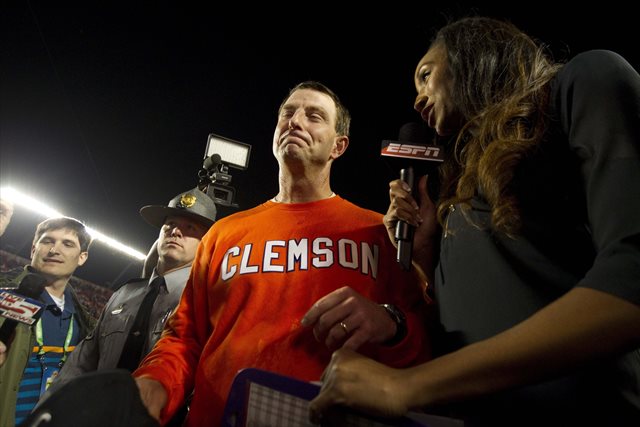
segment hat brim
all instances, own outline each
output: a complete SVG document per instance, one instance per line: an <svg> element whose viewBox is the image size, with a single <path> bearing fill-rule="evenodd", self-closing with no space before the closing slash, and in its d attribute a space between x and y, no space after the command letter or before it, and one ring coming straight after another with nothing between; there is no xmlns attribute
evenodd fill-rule
<svg viewBox="0 0 640 427"><path fill-rule="evenodd" d="M150 205L140 208L140 214L145 221L151 225L160 228L163 226L166 218L172 215L192 219L208 228L213 225L214 221L201 215L182 209L158 205Z"/></svg>

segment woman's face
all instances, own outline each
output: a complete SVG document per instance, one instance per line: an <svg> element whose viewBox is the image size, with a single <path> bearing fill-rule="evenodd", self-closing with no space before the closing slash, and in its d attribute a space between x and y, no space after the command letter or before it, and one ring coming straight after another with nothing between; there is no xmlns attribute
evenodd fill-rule
<svg viewBox="0 0 640 427"><path fill-rule="evenodd" d="M459 130L463 122L459 109L454 104L452 95L453 79L449 69L445 47L440 43L436 43L430 48L417 65L414 78L417 96L413 107L420 113L423 120L441 136L447 136L453 134Z"/></svg>

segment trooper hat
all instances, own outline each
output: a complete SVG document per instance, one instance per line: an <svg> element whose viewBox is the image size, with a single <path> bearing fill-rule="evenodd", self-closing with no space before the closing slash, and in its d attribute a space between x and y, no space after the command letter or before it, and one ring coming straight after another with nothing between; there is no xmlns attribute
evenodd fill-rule
<svg viewBox="0 0 640 427"><path fill-rule="evenodd" d="M150 224L158 228L162 227L167 217L171 215L179 216L192 219L209 228L215 222L217 211L216 206L212 198L200 190L196 187L180 194L169 201L167 206L157 205L148 205L141 208L140 213L144 220Z"/></svg>

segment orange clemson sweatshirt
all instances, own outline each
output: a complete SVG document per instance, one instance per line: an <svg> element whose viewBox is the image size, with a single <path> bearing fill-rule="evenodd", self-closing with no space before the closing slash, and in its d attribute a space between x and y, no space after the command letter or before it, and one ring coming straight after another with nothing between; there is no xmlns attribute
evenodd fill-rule
<svg viewBox="0 0 640 427"><path fill-rule="evenodd" d="M234 376L241 368L256 367L309 381L319 380L332 352L314 338L312 329L303 327L299 321L318 299L345 285L376 302L394 304L404 312L407 319L408 333L405 339L393 346L367 344L359 349L361 353L392 366L403 367L423 362L429 357L429 347L425 317L427 309L422 285L414 273L401 271L395 259L396 251L389 239L380 214L357 206L336 196L320 201L296 204L282 204L269 201L252 209L234 214L216 222L201 241L192 267L191 274L178 307L168 322L161 339L133 376L149 376L161 382L168 393L168 402L162 413L162 421L166 423L193 390L193 396L186 422L187 426L219 425Z"/></svg>

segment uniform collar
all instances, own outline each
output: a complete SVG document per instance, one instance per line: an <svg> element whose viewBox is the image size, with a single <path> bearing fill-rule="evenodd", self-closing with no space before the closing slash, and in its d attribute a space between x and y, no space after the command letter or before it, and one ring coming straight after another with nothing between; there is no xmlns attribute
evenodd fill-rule
<svg viewBox="0 0 640 427"><path fill-rule="evenodd" d="M176 290L181 290L188 279L191 267L191 264L188 264L180 268L172 271L164 276L165 281L167 289L169 293ZM159 276L155 267L148 283L150 284L155 278Z"/></svg>

